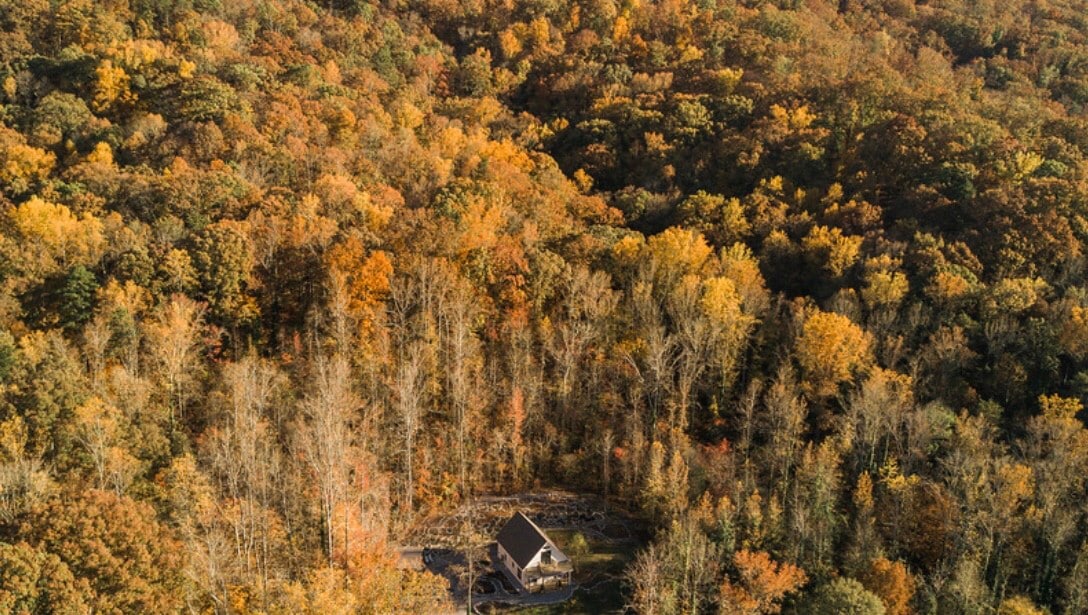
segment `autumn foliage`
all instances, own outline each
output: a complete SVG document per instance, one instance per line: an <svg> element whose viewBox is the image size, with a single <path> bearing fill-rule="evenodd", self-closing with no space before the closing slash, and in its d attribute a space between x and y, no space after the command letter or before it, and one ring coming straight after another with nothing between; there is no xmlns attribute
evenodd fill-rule
<svg viewBox="0 0 1088 615"><path fill-rule="evenodd" d="M522 2L237 0L0 1L0 612L424 613L445 611L463 583L398 567L397 549L431 521L456 515L481 497L557 488L601 497L641 543L605 595L641 613L1080 613L1088 611L1088 416L1088 282L1084 265L1088 228L1088 41L1081 7L1067 1L561 0ZM467 521L449 540L467 552L489 538Z"/></svg>

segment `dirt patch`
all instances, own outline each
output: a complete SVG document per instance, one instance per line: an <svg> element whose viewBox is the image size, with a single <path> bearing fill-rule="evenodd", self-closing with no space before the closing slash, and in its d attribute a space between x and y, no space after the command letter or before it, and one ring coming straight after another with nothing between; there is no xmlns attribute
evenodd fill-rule
<svg viewBox="0 0 1088 615"><path fill-rule="evenodd" d="M483 547L490 543L503 525L515 511L522 511L543 529L575 529L588 535L608 539L631 538L630 521L610 511L605 502L596 496L573 494L562 492L537 492L508 496L486 496L477 498L470 506L464 506L450 514L432 516L415 524L405 535L403 543L436 547L456 547L463 546L467 528L471 527L476 546Z"/></svg>
<svg viewBox="0 0 1088 615"><path fill-rule="evenodd" d="M611 508L599 497L551 491L504 496L479 497L471 504L446 515L435 515L416 524L405 534L404 543L423 546L427 568L450 579L455 601L463 608L467 601L467 563L463 554L466 546L471 546L474 565L473 594L474 610L483 613L527 610L533 613L597 613L622 612L623 598L620 588L621 572L632 554L641 547L644 528L636 521ZM573 586L550 594L529 594L522 592L486 559L498 531L516 511L521 511L548 533L561 549L565 549L575 534L580 534L585 553L570 553L575 567Z"/></svg>

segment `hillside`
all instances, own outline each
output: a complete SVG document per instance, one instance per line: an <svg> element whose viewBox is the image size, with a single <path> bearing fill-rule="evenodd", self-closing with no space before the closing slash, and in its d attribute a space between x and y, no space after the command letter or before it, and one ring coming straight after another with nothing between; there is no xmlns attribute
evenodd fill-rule
<svg viewBox="0 0 1088 615"><path fill-rule="evenodd" d="M1088 2L1076 0L385 0L0 0L0 613L436 613L451 607L447 579L398 568L396 547L426 519L461 509L476 497L551 488L599 496L657 532L626 571L626 601L636 613L1088 614L1088 270Z"/></svg>

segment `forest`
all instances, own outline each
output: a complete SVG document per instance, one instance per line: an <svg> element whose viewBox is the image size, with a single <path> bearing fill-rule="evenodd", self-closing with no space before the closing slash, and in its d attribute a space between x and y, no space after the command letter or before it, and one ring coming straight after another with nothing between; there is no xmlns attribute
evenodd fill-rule
<svg viewBox="0 0 1088 615"><path fill-rule="evenodd" d="M0 612L27 615L102 613L441 614L452 607L447 579L397 566L397 546L409 529L483 496L549 489L595 494L646 524L651 537L624 574L626 610L640 614L1079 615L1088 611L1088 1L1063 0L0 0Z"/></svg>

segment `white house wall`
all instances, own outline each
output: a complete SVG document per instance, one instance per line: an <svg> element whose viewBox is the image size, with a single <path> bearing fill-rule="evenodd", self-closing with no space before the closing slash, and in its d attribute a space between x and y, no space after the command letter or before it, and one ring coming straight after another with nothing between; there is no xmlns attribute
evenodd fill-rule
<svg viewBox="0 0 1088 615"><path fill-rule="evenodd" d="M522 567L519 572L518 564L510 555L503 545L497 543L497 551L499 559L508 570L513 573L522 586L528 588L529 586L525 576L526 570L532 569L540 565L543 550L548 547L552 548L553 559L559 551L553 544L549 542L538 551L526 566Z"/></svg>
<svg viewBox="0 0 1088 615"><path fill-rule="evenodd" d="M537 552L527 565L518 570L519 564L515 561L501 544L497 544L497 549L500 561L505 565L507 569L515 575L523 587L528 587L525 576L526 571L539 565L541 559L543 548Z"/></svg>
<svg viewBox="0 0 1088 615"><path fill-rule="evenodd" d="M498 552L500 560L509 571L517 576L520 582L520 575L515 569L516 564L506 549L500 544L498 544Z"/></svg>
<svg viewBox="0 0 1088 615"><path fill-rule="evenodd" d="M538 551L530 561L524 568L529 569L533 568L539 565L541 559L543 548Z"/></svg>

